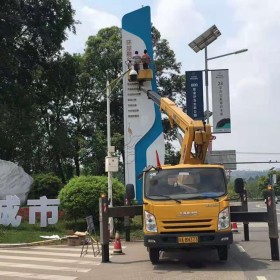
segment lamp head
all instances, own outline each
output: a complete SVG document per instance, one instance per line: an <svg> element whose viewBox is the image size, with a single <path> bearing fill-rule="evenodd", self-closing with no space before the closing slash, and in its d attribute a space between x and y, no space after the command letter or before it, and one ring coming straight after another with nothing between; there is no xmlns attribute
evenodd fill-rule
<svg viewBox="0 0 280 280"><path fill-rule="evenodd" d="M132 81L137 81L137 74L136 70L132 69L129 73L130 79Z"/></svg>

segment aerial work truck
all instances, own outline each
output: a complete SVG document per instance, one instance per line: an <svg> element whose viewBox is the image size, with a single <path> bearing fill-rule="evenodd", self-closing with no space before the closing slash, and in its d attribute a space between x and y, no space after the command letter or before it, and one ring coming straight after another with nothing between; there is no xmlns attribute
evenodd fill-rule
<svg viewBox="0 0 280 280"><path fill-rule="evenodd" d="M170 99L162 97L154 91L145 89L143 85L143 78L139 83L140 89L146 93L148 98L153 100L160 108L162 112L166 113L172 126L176 125L184 133L181 145L181 157L178 165L167 165L147 166L143 171L143 204L144 244L148 249L150 260L153 264L159 263L160 252L164 251L194 247L211 247L217 249L219 260L227 260L229 247L233 240L231 228L229 201L227 189L227 181L223 165L213 165L205 163L208 146L212 136L210 125L200 120L194 120L190 117ZM138 75L148 77L149 73L139 73ZM132 73L130 78L133 82L138 77L133 77Z"/></svg>

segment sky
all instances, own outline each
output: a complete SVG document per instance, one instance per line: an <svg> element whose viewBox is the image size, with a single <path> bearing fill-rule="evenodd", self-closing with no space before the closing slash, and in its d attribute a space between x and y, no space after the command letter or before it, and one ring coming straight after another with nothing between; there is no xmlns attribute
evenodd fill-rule
<svg viewBox="0 0 280 280"><path fill-rule="evenodd" d="M231 133L223 134L216 134L216 139L213 143L213 150L236 150L238 162L280 161L280 84L277 79L280 79L280 48L278 44L280 31L280 1L270 0L263 1L249 0L153 0L149 1L107 0L70 0L76 12L75 19L81 22L77 27L77 35L69 34L68 39L64 44L65 50L71 53L83 53L88 36L96 34L101 28L110 27L114 25L121 27L121 20L124 15L145 6L151 6L151 21L161 34L162 38L167 39L171 48L175 53L177 61L182 63L181 73L192 70L201 70L205 69L204 51L196 53L187 45L202 33L215 24L221 32L221 36L208 47L208 57L213 57L243 49L248 49L247 52L208 61L208 69L229 69L230 97L230 104L232 128ZM272 164L237 164L238 170L267 170L273 167L280 168L280 163ZM210 89L210 111L211 109L211 86Z"/></svg>

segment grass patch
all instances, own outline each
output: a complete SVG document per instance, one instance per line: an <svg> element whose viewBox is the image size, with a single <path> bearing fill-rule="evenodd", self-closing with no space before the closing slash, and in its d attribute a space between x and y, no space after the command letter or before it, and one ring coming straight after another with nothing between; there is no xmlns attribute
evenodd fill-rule
<svg viewBox="0 0 280 280"><path fill-rule="evenodd" d="M10 227L12 226L5 227L2 225L0 225L0 243L5 243L10 244L15 243L27 243L40 241L47 240L40 237L40 236L44 236L57 235L60 237L64 237L68 234L69 230L86 232L87 226L85 219L80 219L76 221L61 218L56 225L48 225L47 227L43 228L40 227L40 223L38 220L35 225L31 225L26 221L22 221L19 227ZM143 240L143 235L142 216L137 216L131 219L131 240ZM125 232L123 223L123 219L115 219L115 229L119 231L121 238L125 238ZM97 239L99 239L99 222L95 222Z"/></svg>
<svg viewBox="0 0 280 280"><path fill-rule="evenodd" d="M85 231L87 226L85 220L83 219L76 221L69 221L62 219L55 225L49 225L46 227L40 227L40 223L36 222L33 226L26 221L21 222L21 224L17 227L13 227L11 226L5 227L2 225L0 225L0 243L26 243L47 240L39 236L43 236L58 235L59 237L63 237L67 235L69 230L78 231Z"/></svg>
<svg viewBox="0 0 280 280"><path fill-rule="evenodd" d="M26 243L45 240L39 236L60 235L58 236L62 237L66 234L66 230L65 229L61 224L53 225L49 225L48 227L44 228L40 228L40 226L36 224L34 225L30 225L26 222L22 222L20 226L18 227L10 227L12 226L5 227L1 225L0 228L0 243Z"/></svg>

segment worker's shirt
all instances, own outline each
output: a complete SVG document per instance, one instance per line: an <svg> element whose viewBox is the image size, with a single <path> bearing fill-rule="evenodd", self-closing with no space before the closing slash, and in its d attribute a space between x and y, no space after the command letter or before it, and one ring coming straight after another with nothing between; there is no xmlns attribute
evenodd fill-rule
<svg viewBox="0 0 280 280"><path fill-rule="evenodd" d="M146 64L150 63L150 56L148 54L144 54L142 57L142 62L144 63L148 63Z"/></svg>
<svg viewBox="0 0 280 280"><path fill-rule="evenodd" d="M138 64L141 63L141 56L139 55L134 55L133 57L134 63Z"/></svg>

